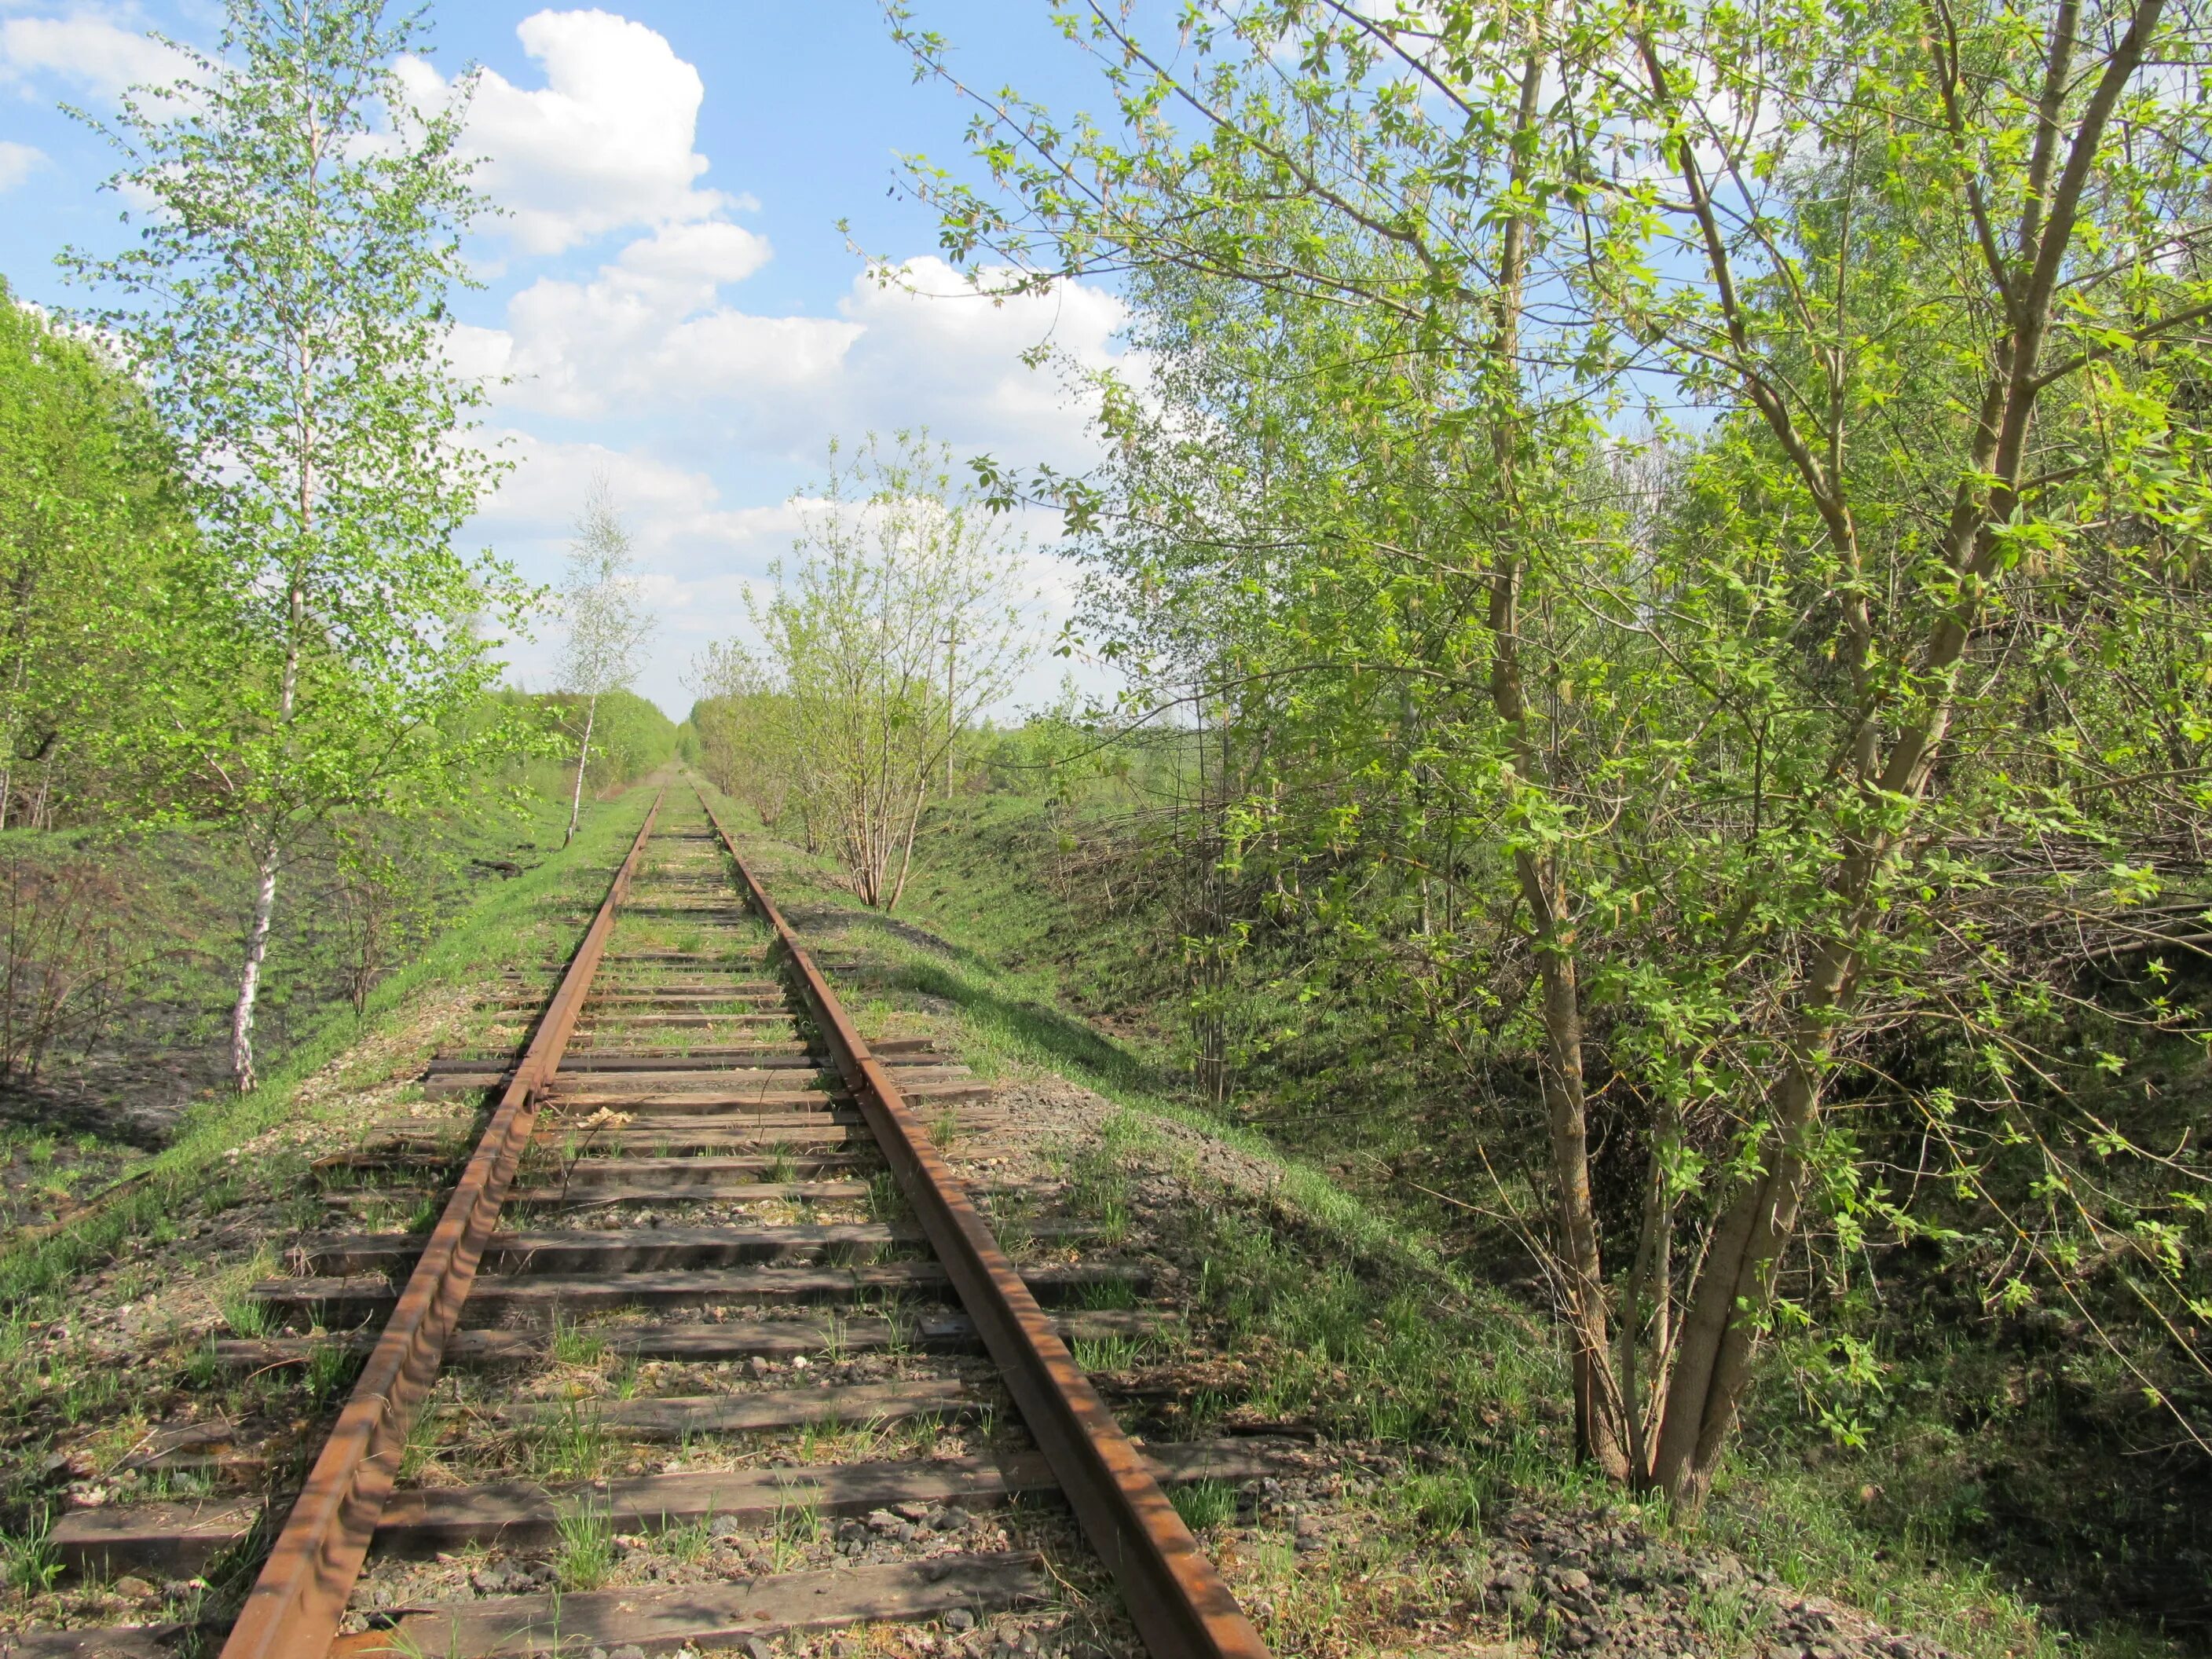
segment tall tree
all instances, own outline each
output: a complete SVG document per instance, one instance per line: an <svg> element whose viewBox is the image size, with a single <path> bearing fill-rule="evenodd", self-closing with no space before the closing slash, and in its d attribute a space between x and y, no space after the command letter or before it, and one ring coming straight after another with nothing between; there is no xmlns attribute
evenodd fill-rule
<svg viewBox="0 0 2212 1659"><path fill-rule="evenodd" d="M1103 3L1072 25L1116 94L1119 125L1063 125L1008 93L976 99L984 189L916 166L953 252L1044 284L1075 271L1129 271L1145 329L1171 346L1148 398L1108 405L1116 450L1096 495L1047 476L1039 491L1079 505L1135 659L1206 640L1212 702L1237 723L1250 794L1224 865L1273 864L1267 915L1302 914L1336 956L1387 965L1456 1045L1468 1024L1535 1063L1553 1212L1548 1262L1570 1340L1581 1448L1613 1475L1699 1501L1740 1413L1810 1203L1842 1232L1902 1215L1828 1103L1878 1081L1876 1043L1901 1030L1960 1032L1994 1144L2039 1145L2042 1199L2087 1191L2062 1146L2113 1144L2087 1121L2037 1141L2020 1079L2050 1074L2036 1023L2081 999L2080 943L2175 935L2130 913L2197 872L2207 779L2203 406L2212 244L2205 32L2159 0L1996 4L1300 3L1192 6L1173 52ZM1590 1176L1594 1094L1646 1159L1626 1262L1607 1260ZM1601 423L1643 392L1711 410L1641 483ZM2067 1254L2099 1233L2095 1203L2075 1199L2033 1242L2049 1295L2078 1294ZM1961 1183L1979 1178L1948 1085L1922 1105ZM2099 1017L2185 1027L2185 1006L2104 997ZM2172 1251L2152 1317L2176 1330L2191 1292ZM922 64L955 80L940 39L908 30Z"/></svg>
<svg viewBox="0 0 2212 1659"><path fill-rule="evenodd" d="M501 733L457 720L496 672L477 617L519 618L526 595L503 565L456 552L450 539L485 491L497 464L458 438L483 395L447 364L448 290L468 279L458 239L481 205L459 143L466 93L432 112L413 104L393 66L428 46L420 14L389 20L383 0L231 0L216 55L183 51L187 70L174 86L134 88L110 122L83 115L122 155L109 186L125 194L138 243L109 259L66 252L65 270L121 296L88 316L117 342L177 441L202 532L217 554L238 626L196 684L168 688L178 749L191 763L203 807L241 836L258 872L230 1034L234 1073L241 1090L254 1083L254 1013L286 853L301 832L337 809L425 799L450 786Z"/></svg>
<svg viewBox="0 0 2212 1659"><path fill-rule="evenodd" d="M139 388L94 346L20 303L0 284L0 823L40 827L144 815L163 803L160 704L145 690L183 672L221 606L198 604L201 552L164 438Z"/></svg>
<svg viewBox="0 0 2212 1659"><path fill-rule="evenodd" d="M577 752L565 845L575 834L599 698L609 693L631 686L658 623L638 594L632 539L620 516L610 479L601 471L592 477L575 526L562 597L568 635L560 668L561 689L584 700L585 719Z"/></svg>

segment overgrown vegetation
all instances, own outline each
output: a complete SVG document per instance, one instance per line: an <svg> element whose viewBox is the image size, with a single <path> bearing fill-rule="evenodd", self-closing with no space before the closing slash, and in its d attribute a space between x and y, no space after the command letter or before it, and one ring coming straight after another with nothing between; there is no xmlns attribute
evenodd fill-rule
<svg viewBox="0 0 2212 1659"><path fill-rule="evenodd" d="M1152 935L1180 951L1200 1088L1325 1146L1360 1117L1385 1182L1496 1218L1525 1240L1569 1340L1577 1446L1609 1479L1694 1511L1774 1387L1849 1447L1902 1377L1882 1298L1928 1273L1960 1281L1983 1341L2032 1327L2066 1355L2046 1378L2109 1461L2163 1460L2167 1494L2202 1479L2212 1443L2212 1252L2201 1139L2203 832L2212 787L2205 428L2212 202L2203 19L2167 4L1678 8L1529 4L1193 6L1173 40L1103 7L1068 25L1098 67L1109 117L1065 123L1012 90L971 94L943 40L890 9L920 69L975 100L975 171L911 170L951 250L1001 292L1111 270L1126 283L1145 383L1095 385L1109 459L1082 480L983 462L1002 501L1061 507L1090 568L1085 631L1134 682L1099 734L1157 730L1186 785L1127 881L1180 901Z"/></svg>
<svg viewBox="0 0 2212 1659"><path fill-rule="evenodd" d="M1863 1445L1839 1445L1802 1408L1795 1354L1769 1354L1764 1407L1694 1522L1656 1498L1625 1506L1573 1453L1566 1359L1530 1293L1541 1291L1537 1259L1507 1215L1470 1212L1432 1183L1468 1147L1423 1148L1450 1128L1451 1103L1375 1109L1385 1067L1349 1069L1336 1093L1347 1109L1227 1121L1193 1102L1179 1002L1154 988L1184 970L1155 964L1132 911L1051 882L1063 839L1038 798L1000 794L933 817L904 923L880 921L850 906L829 871L787 854L775 877L787 905L820 902L810 926L871 961L863 976L839 975L864 1023L896 1007L957 1008L969 1062L1010 1080L1036 1070L1085 1082L1121 1104L1096 1145L1065 1161L1070 1208L1106 1229L1163 1176L1192 1196L1176 1245L1209 1351L1235 1356L1234 1377L1179 1397L1178 1432L1206 1434L1233 1396L1246 1420L1301 1422L1405 1459L1405 1470L1379 1495L1382 1524L1334 1574L1280 1573L1274 1613L1293 1627L1364 1570L1407 1567L1408 1550L1476 1546L1522 1504L1629 1516L1697 1552L1723 1544L1779 1584L1840 1599L1965 1654L2158 1653L2160 1625L2186 1638L2192 1542L2168 1472L2130 1468L2094 1435L2075 1451L2094 1485L2045 1484L2032 1512L1989 1504L1990 1472L2031 1474L2043 1431L2066 1420L1975 1308L1900 1301L1893 1307L1894 1380ZM1144 1365L1143 1339L1085 1341L1078 1358L1100 1372ZM1221 1192L1210 1169L1217 1151L1259 1171L1241 1199ZM1094 797L1078 839L1094 848L1122 815L1106 794ZM1485 1126L1488 1157L1512 1158L1512 1118L1501 1113ZM1738 1585L1714 1590L1713 1618L1757 1612ZM1891 1282L1890 1253L1879 1249L1865 1287ZM1525 1182L1510 1196L1524 1207L1538 1195Z"/></svg>

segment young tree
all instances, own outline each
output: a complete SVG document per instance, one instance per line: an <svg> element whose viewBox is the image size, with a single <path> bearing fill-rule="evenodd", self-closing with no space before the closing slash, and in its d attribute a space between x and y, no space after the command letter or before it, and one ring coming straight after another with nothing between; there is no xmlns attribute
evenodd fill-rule
<svg viewBox="0 0 2212 1659"><path fill-rule="evenodd" d="M795 544L796 568L775 567L775 595L754 612L781 691L789 698L791 747L811 830L817 820L836 847L857 894L869 905L894 908L906 884L916 828L933 777L958 729L1005 696L1033 648L1022 611L1021 538L969 488L952 483L949 450L921 432L898 432L888 447L870 434L849 465L832 442L829 477ZM945 641L957 638L959 654L948 663Z"/></svg>
<svg viewBox="0 0 2212 1659"><path fill-rule="evenodd" d="M198 787L198 809L234 829L252 855L258 876L230 1036L234 1073L242 1090L254 1083L253 1016L287 849L334 810L434 800L507 738L459 719L496 672L475 618L519 619L528 596L502 564L457 553L450 538L489 484L496 463L457 439L482 397L447 367L448 289L467 280L458 236L481 206L459 145L467 98L431 112L411 104L393 64L426 45L420 15L387 21L384 0L230 0L218 53L183 52L188 70L175 86L132 90L111 123L83 116L123 156L109 186L128 195L140 240L112 259L64 254L73 276L118 290L125 301L88 316L117 342L179 445L201 532L218 556L231 632L202 652L199 677L161 687L177 755Z"/></svg>
<svg viewBox="0 0 2212 1659"><path fill-rule="evenodd" d="M696 699L690 716L700 745L700 763L716 788L744 799L768 829L774 830L793 805L800 812L803 838L811 851L811 822L807 817L792 729L791 697L776 685L773 675L738 641L714 641L693 659L684 682Z"/></svg>
<svg viewBox="0 0 2212 1659"><path fill-rule="evenodd" d="M578 747L565 845L575 834L599 697L629 686L641 665L643 651L657 629L656 620L644 607L636 588L633 542L620 517L610 481L603 471L592 477L577 520L562 596L568 636L560 669L561 689L584 700L586 718Z"/></svg>

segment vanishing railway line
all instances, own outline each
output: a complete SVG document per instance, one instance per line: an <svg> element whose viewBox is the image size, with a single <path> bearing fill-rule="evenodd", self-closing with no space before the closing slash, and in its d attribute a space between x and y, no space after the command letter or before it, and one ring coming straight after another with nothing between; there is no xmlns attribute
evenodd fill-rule
<svg viewBox="0 0 2212 1659"><path fill-rule="evenodd" d="M176 1653L180 1635L228 1659L739 1650L792 1632L981 1613L1048 1598L1050 1572L1034 1550L964 1546L977 1517L1022 1498L1065 1503L1155 1659L1266 1652L1162 1490L1162 1482L1251 1476L1265 1456L1247 1445L1200 1442L1136 1448L1076 1364L1064 1336L1142 1332L1157 1316L1141 1309L1044 1311L1099 1285L1142 1284L1140 1266L1103 1258L1015 1268L936 1143L997 1122L990 1089L923 1041L867 1045L707 805L662 794L548 1000L515 970L494 1003L533 1029L523 1050L441 1056L428 1086L494 1098L488 1122L448 1190L453 1155L431 1135L401 1131L326 1164L333 1211L380 1213L410 1191L442 1197L433 1230L318 1232L295 1251L295 1273L252 1287L274 1322L315 1331L218 1343L216 1358L234 1369L363 1355L360 1374L229 1632L64 1632L21 1640L19 1653ZM92 1572L191 1573L221 1553L256 1547L263 1506L213 1501L92 1508L66 1516L52 1536L66 1564ZM451 1461L468 1467L471 1446L572 1441L597 1473L580 1478L411 1479L441 1378L465 1378L467 1406ZM652 1534L704 1552L743 1544L743 1571L599 1590L496 1565L536 1553L586 1564ZM848 1462L751 1455L623 1476L712 1436L804 1438L856 1424L908 1442L907 1452ZM364 1567L456 1557L494 1564L441 1599L365 1582ZM629 1381L615 1397L564 1401L538 1386L550 1361L612 1355ZM787 1570L785 1543L842 1521L855 1547L830 1570ZM928 1451L940 1425L998 1421L981 1456ZM888 1535L914 1548L860 1548Z"/></svg>

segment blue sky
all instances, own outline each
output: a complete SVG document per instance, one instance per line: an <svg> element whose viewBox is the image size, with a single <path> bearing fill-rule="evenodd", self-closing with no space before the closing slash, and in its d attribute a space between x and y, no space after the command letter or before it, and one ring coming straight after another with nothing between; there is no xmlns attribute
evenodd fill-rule
<svg viewBox="0 0 2212 1659"><path fill-rule="evenodd" d="M901 151L956 161L967 115L945 87L916 83L872 0L733 0L590 9L447 0L437 8L435 60L408 70L420 97L434 99L465 62L484 66L471 124L489 195L508 213L471 246L486 289L464 297L456 356L466 366L510 374L486 422L519 465L469 533L539 580L553 580L586 479L604 467L637 536L647 592L664 623L641 690L680 714L684 665L707 641L744 632L744 594L789 544L798 491L819 473L828 437L926 422L960 453L1080 467L1090 453L1082 410L1067 403L1056 374L1024 367L1020 354L1045 339L1093 366L1115 359L1120 311L1109 289L1087 283L1002 307L968 296L933 259L936 228L926 210L893 191ZM0 0L0 270L23 299L67 304L52 257L66 243L100 251L121 237L116 198L96 191L110 164L101 141L57 112L64 100L104 112L123 85L163 73L148 29L212 46L222 15L204 0ZM1097 100L1097 82L1033 0L915 0L918 19L957 43L963 74L989 88L1010 81L1063 110ZM1034 562L1040 630L1053 629L1065 607L1066 571L1042 550ZM867 252L910 263L905 288L878 288L836 224L842 217ZM514 677L536 688L550 684L553 630L514 652ZM1065 665L1046 659L1018 696L1041 702Z"/></svg>

